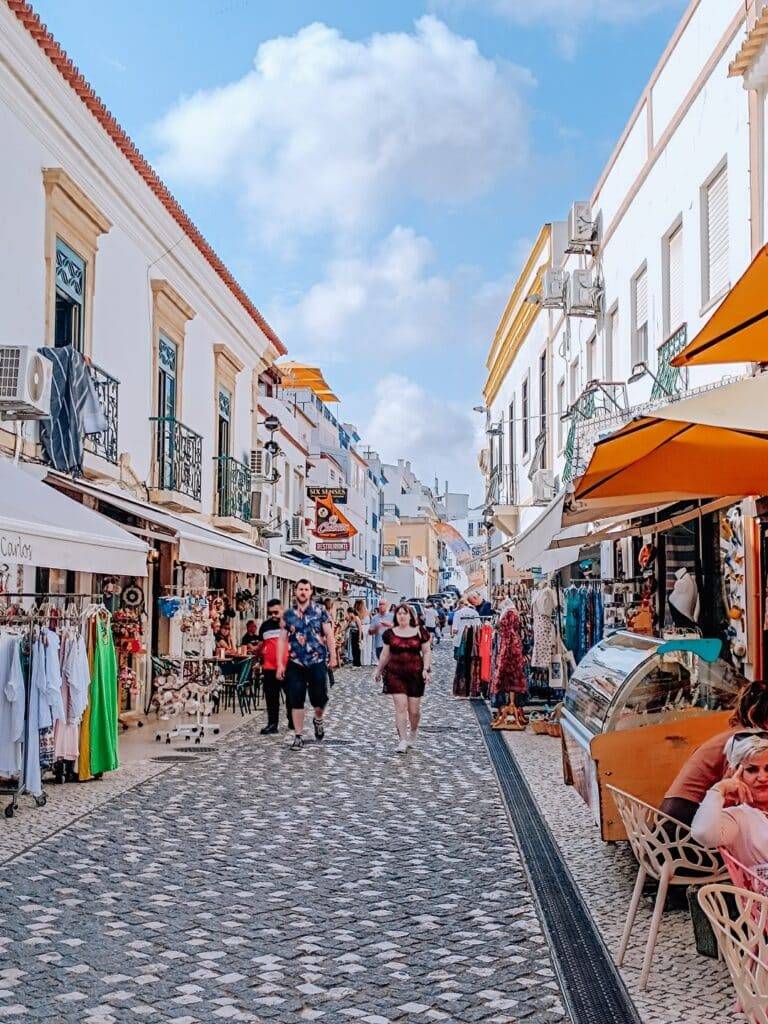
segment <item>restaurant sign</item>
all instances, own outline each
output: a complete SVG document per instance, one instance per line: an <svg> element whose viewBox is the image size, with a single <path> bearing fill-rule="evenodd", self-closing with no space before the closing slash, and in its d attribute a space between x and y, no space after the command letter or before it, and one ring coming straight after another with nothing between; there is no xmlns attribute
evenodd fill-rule
<svg viewBox="0 0 768 1024"><path fill-rule="evenodd" d="M310 500L314 500L326 498L330 498L335 502L339 504L347 504L348 491L346 487L314 486L308 486L306 490L307 496Z"/></svg>
<svg viewBox="0 0 768 1024"><path fill-rule="evenodd" d="M0 533L0 557L5 558L14 563L31 563L33 560L33 549L32 544L20 535L11 535L4 533Z"/></svg>
<svg viewBox="0 0 768 1024"><path fill-rule="evenodd" d="M359 532L337 507L330 496L317 499L315 510L315 523L313 531L314 536L320 539L328 541L335 540L349 540Z"/></svg>
<svg viewBox="0 0 768 1024"><path fill-rule="evenodd" d="M318 541L315 548L319 551L332 552L339 554L347 554L350 549L350 543L347 541Z"/></svg>

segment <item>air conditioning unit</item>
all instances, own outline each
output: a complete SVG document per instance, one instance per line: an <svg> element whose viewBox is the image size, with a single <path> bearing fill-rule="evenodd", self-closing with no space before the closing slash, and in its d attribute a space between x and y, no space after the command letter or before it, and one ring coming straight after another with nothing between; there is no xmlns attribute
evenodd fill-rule
<svg viewBox="0 0 768 1024"><path fill-rule="evenodd" d="M566 290L566 313L571 316L590 317L596 317L601 313L603 291L601 283L592 269L579 269L573 271L569 277Z"/></svg>
<svg viewBox="0 0 768 1024"><path fill-rule="evenodd" d="M581 201L574 203L570 211L568 221L568 244L565 250L570 253L579 253L592 252L598 247L598 225L593 218L589 202Z"/></svg>
<svg viewBox="0 0 768 1024"><path fill-rule="evenodd" d="M290 543L295 546L305 546L307 543L307 534L304 516L300 514L296 514L291 517L290 522Z"/></svg>
<svg viewBox="0 0 768 1024"><path fill-rule="evenodd" d="M260 482L272 482L273 474L273 465L271 453L262 448L251 450L251 474L253 487Z"/></svg>
<svg viewBox="0 0 768 1024"><path fill-rule="evenodd" d="M551 268L546 270L543 275L540 305L542 308L555 309L564 307L566 286L568 277L568 272L562 269L555 269Z"/></svg>
<svg viewBox="0 0 768 1024"><path fill-rule="evenodd" d="M554 471L550 469L540 469L535 472L532 479L532 484L533 500L534 504L547 504L555 497L555 486Z"/></svg>
<svg viewBox="0 0 768 1024"><path fill-rule="evenodd" d="M251 491L250 502L250 524L256 526L263 526L269 523L271 518L270 503L269 495L261 487L256 487Z"/></svg>
<svg viewBox="0 0 768 1024"><path fill-rule="evenodd" d="M50 408L52 369L51 362L30 346L0 346L0 417L4 420L32 420L49 418Z"/></svg>

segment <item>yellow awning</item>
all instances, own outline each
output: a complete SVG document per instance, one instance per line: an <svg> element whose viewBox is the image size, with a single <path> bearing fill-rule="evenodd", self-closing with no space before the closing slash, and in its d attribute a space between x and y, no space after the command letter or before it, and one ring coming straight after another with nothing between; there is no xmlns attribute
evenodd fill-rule
<svg viewBox="0 0 768 1024"><path fill-rule="evenodd" d="M338 398L328 385L320 368L307 365L292 361L276 364L276 369L281 373L285 386L299 389L304 388L311 390L318 398L325 402L339 402Z"/></svg>
<svg viewBox="0 0 768 1024"><path fill-rule="evenodd" d="M707 364L768 362L768 246L764 246L742 276L730 291L699 333L672 361L672 365L682 367Z"/></svg>

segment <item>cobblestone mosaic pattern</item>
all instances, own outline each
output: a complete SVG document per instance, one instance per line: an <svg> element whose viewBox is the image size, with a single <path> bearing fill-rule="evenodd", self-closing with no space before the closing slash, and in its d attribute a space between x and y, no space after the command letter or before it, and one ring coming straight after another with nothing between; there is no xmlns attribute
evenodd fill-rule
<svg viewBox="0 0 768 1024"><path fill-rule="evenodd" d="M430 1021L547 1024L566 1020L548 951L473 714L448 696L449 651L442 649L439 675L425 702L425 725L450 728L423 734L415 751L398 756L388 703L370 681L371 670L342 670L332 697L326 742L291 753L282 737L258 737L260 719L225 740L216 753L190 765L174 767L102 805L64 831L6 864L0 874L0 1020L55 1020L61 1024L141 1021L186 1024L213 1021Z"/></svg>
<svg viewBox="0 0 768 1024"><path fill-rule="evenodd" d="M505 734L580 890L611 954L617 952L637 870L636 862L627 843L604 844L585 804L573 788L563 786L559 740L529 732ZM688 910L668 908L664 914L648 989L643 994L637 987L656 893L649 891L641 904L622 974L642 1019L650 1024L743 1024L744 1018L737 1010L734 993L725 964L697 955Z"/></svg>

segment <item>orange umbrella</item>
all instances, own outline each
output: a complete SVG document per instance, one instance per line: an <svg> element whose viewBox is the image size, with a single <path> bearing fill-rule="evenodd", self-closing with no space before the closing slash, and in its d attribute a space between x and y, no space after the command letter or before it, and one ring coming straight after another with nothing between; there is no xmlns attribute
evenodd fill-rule
<svg viewBox="0 0 768 1024"><path fill-rule="evenodd" d="M624 503L664 504L690 498L762 494L768 492L768 373L706 391L657 410L654 416L637 419L596 445L587 470L577 482L574 498L595 512Z"/></svg>
<svg viewBox="0 0 768 1024"><path fill-rule="evenodd" d="M699 333L672 361L673 366L682 367L707 364L768 362L768 246L764 246L742 276L730 291Z"/></svg>

